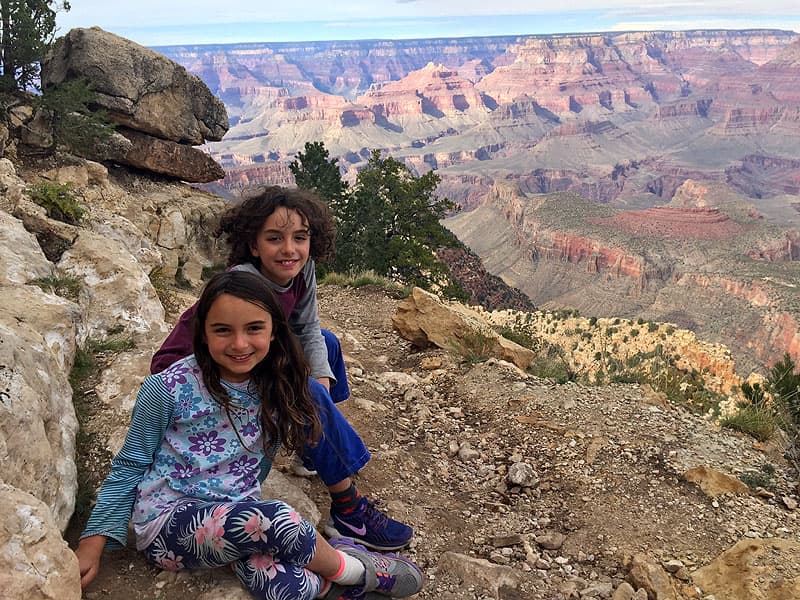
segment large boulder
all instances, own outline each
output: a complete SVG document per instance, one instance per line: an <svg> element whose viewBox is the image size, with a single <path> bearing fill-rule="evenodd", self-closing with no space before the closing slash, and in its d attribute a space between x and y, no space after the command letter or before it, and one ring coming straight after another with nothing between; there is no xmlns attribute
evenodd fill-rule
<svg viewBox="0 0 800 600"><path fill-rule="evenodd" d="M692 573L693 582L702 589L705 594L712 594L720 600L784 600L800 598L800 542L786 539L742 539L707 565Z"/></svg>
<svg viewBox="0 0 800 600"><path fill-rule="evenodd" d="M212 159L209 155L194 147L159 138L129 129L122 129L118 132L131 143L129 150L119 160L127 165L194 183L206 183L223 178L225 173L221 166Z"/></svg>
<svg viewBox="0 0 800 600"><path fill-rule="evenodd" d="M0 283L12 283L23 284L34 279L47 277L53 275L53 265L48 261L34 235L27 231L20 220L13 217L5 211L0 210L0 248L14 250L0 252Z"/></svg>
<svg viewBox="0 0 800 600"><path fill-rule="evenodd" d="M77 486L75 458L75 438L78 426L72 401L72 392L67 375L75 357L77 308L73 303L30 286L0 285L0 364L0 480L34 496L49 506L57 527L64 529L73 511ZM13 250L4 246L4 252Z"/></svg>
<svg viewBox="0 0 800 600"><path fill-rule="evenodd" d="M84 284L79 297L79 303L83 312L82 321L86 327L86 337L104 338L116 331L134 335L137 340L150 338L152 333L159 336L167 329L164 319L164 309L151 282L134 255L119 241L82 229L75 242L69 250L65 252L58 264L58 268L63 272L81 280Z"/></svg>
<svg viewBox="0 0 800 600"><path fill-rule="evenodd" d="M47 507L33 496L0 482L0 502L4 508L0 516L0 597L11 599L40 600L79 600L81 596L80 578L77 558L62 538Z"/></svg>
<svg viewBox="0 0 800 600"><path fill-rule="evenodd" d="M224 178L224 170L208 154L192 146L160 138L128 128L118 128L111 137L97 142L89 149L81 150L82 155L93 160L123 164L129 166L193 183L205 183Z"/></svg>
<svg viewBox="0 0 800 600"><path fill-rule="evenodd" d="M96 94L96 102L106 110L111 120L118 124L178 143L201 144L206 140L219 141L228 129L228 119L224 104L216 98L199 78L187 72L185 68L152 50L93 26L89 29L74 29L58 40L42 66L42 83L45 88L68 80L83 79L89 81Z"/></svg>
<svg viewBox="0 0 800 600"><path fill-rule="evenodd" d="M521 369L527 369L535 357L534 352L497 334L480 314L473 310L457 303L444 303L435 296L419 288L414 288L410 296L398 305L396 313L392 318L393 325L400 335L418 346L435 345L441 348L464 354L477 351L511 362Z"/></svg>

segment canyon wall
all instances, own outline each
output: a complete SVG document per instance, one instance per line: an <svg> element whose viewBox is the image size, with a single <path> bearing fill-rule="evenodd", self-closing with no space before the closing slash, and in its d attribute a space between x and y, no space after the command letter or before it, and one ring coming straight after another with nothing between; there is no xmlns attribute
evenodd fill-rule
<svg viewBox="0 0 800 600"><path fill-rule="evenodd" d="M444 223L480 255L488 269L524 291L541 309L576 307L586 316L644 318L693 330L703 338L728 345L742 369L764 368L787 353L800 360L800 292L797 287L799 230L765 224L756 213L748 220L729 206L675 206L629 211L593 204L575 194L525 195L512 185L496 185L475 210L451 217ZM722 197L721 189L687 185L676 194L686 200L690 195L707 201Z"/></svg>
<svg viewBox="0 0 800 600"><path fill-rule="evenodd" d="M606 203L652 192L653 182L670 170L699 168L715 178L724 178L725 168L741 168L741 158L755 153L777 159L799 159L797 145L791 141L800 129L800 103L796 89L800 42L795 32L772 30L648 32L414 40L281 43L170 47L158 49L202 78L225 102L232 128L222 141L205 146L216 161L245 179L278 183L259 163L290 161L306 141L321 141L352 175L364 163L371 149L381 149L400 159L420 173L433 169L443 173L468 170L497 178L509 176L544 180L540 192L574 190ZM638 178L610 179L618 165L636 161L650 166ZM742 138L754 135L769 137L769 143L753 143ZM730 143L743 144L745 151L730 153Z"/></svg>

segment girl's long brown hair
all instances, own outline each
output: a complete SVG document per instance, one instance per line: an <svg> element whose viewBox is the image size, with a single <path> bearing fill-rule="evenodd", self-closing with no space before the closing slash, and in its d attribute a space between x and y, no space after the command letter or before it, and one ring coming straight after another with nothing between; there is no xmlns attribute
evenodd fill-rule
<svg viewBox="0 0 800 600"><path fill-rule="evenodd" d="M279 439L288 451L302 453L304 445L317 441L321 434L320 418L310 396L308 379L310 371L299 343L291 331L281 308L265 280L260 275L239 271L228 271L217 275L208 281L198 302L194 325L194 351L206 387L215 399L224 409L241 442L241 438L230 416L230 410L235 404L221 383L219 368L211 356L205 338L205 323L211 307L216 299L225 293L259 306L270 314L272 321L272 339L267 356L250 371L249 389L261 399L260 419L265 453Z"/></svg>

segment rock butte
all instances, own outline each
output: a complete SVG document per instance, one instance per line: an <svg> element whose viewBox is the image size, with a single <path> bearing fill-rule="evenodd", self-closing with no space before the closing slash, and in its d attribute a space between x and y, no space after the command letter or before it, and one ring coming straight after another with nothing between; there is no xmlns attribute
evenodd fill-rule
<svg viewBox="0 0 800 600"><path fill-rule="evenodd" d="M607 218L594 218L589 221L598 224L605 224L622 229L637 236L649 236L653 235L666 238L687 238L712 240L729 238L738 234L744 230L743 226L731 220L728 216L713 208L689 208L656 207L639 211L624 211L613 217Z"/></svg>

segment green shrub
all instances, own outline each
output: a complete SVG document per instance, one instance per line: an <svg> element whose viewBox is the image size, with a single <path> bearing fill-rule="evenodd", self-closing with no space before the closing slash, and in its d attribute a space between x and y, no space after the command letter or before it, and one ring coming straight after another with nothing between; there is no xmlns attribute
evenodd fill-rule
<svg viewBox="0 0 800 600"><path fill-rule="evenodd" d="M470 331L458 340L453 340L451 343L452 350L461 355L463 360L469 364L475 364L486 361L490 358L492 349L495 343L493 339L488 335L479 331Z"/></svg>
<svg viewBox="0 0 800 600"><path fill-rule="evenodd" d="M724 427L736 430L749 435L760 441L767 441L772 437L777 429L777 424L774 413L770 410L766 408L754 406L748 406L741 408L736 414L723 418L720 423Z"/></svg>
<svg viewBox="0 0 800 600"><path fill-rule="evenodd" d="M556 345L546 344L538 352L527 370L537 377L551 379L560 384L569 381L574 381L577 375L571 369L568 362L565 357L562 349Z"/></svg>
<svg viewBox="0 0 800 600"><path fill-rule="evenodd" d="M776 487L775 477L775 467L769 463L764 463L756 470L751 470L740 475L739 479L753 490L760 487L770 491L775 491Z"/></svg>
<svg viewBox="0 0 800 600"><path fill-rule="evenodd" d="M530 332L522 328L518 328L516 329L508 327L502 327L498 332L501 336L522 346L533 350L537 344L536 340Z"/></svg>
<svg viewBox="0 0 800 600"><path fill-rule="evenodd" d="M334 271L330 271L325 274L320 281L320 284L336 285L355 288L373 286L402 297L406 297L410 294L411 288L397 283L389 278L382 276L371 270L343 273Z"/></svg>
<svg viewBox="0 0 800 600"><path fill-rule="evenodd" d="M61 275L48 276L50 277L39 278L29 281L28 283L36 286L47 292L53 293L73 301L78 300L82 283L80 279L71 276Z"/></svg>
<svg viewBox="0 0 800 600"><path fill-rule="evenodd" d="M658 328L658 325L650 320L647 325L648 332L653 333L651 332L655 332Z"/></svg>
<svg viewBox="0 0 800 600"><path fill-rule="evenodd" d="M37 103L52 114L54 136L57 142L76 153L85 155L93 151L96 144L110 137L114 130L104 111L95 108L96 95L86 80L76 79L46 88Z"/></svg>
<svg viewBox="0 0 800 600"><path fill-rule="evenodd" d="M781 428L785 431L787 438L785 456L793 465L796 472L800 474L800 373L795 372L795 363L789 354L785 353L783 359L779 361L770 369L767 379L769 388L775 403L774 408L777 414Z"/></svg>
<svg viewBox="0 0 800 600"><path fill-rule="evenodd" d="M78 224L86 211L76 200L72 187L68 184L61 184L44 181L40 181L31 188L28 193L32 201L45 209L49 217L70 224Z"/></svg>
<svg viewBox="0 0 800 600"><path fill-rule="evenodd" d="M773 393L786 410L793 423L794 426L800 428L800 372L796 373L795 370L796 366L790 355L785 353L783 359L775 364L769 371L768 380L771 389Z"/></svg>

